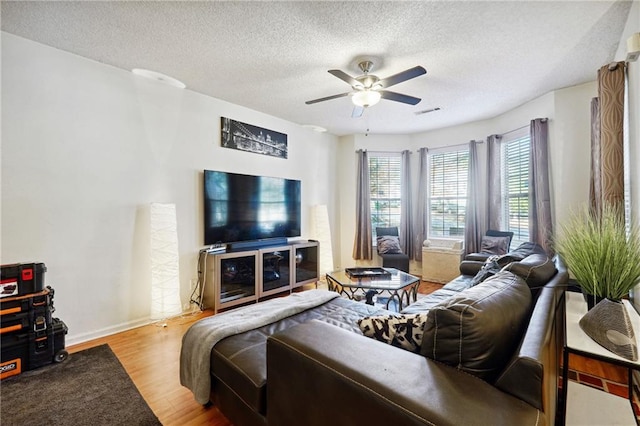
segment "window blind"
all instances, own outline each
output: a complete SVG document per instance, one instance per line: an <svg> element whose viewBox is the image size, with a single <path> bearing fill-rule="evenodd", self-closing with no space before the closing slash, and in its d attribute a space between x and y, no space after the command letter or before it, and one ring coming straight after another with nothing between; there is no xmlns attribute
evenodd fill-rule
<svg viewBox="0 0 640 426"><path fill-rule="evenodd" d="M397 154L369 155L370 199L373 243L376 244L376 227L387 227L400 226L401 210L401 157Z"/></svg>
<svg viewBox="0 0 640 426"><path fill-rule="evenodd" d="M524 135L517 135L512 139L502 144L503 205L503 217L506 221L503 229L513 232L512 247L529 240L529 180L530 158L530 138L528 132Z"/></svg>
<svg viewBox="0 0 640 426"><path fill-rule="evenodd" d="M467 149L430 154L429 187L429 205L430 223L429 235L436 236L464 236L464 231L467 196L467 188L469 161L469 153Z"/></svg>

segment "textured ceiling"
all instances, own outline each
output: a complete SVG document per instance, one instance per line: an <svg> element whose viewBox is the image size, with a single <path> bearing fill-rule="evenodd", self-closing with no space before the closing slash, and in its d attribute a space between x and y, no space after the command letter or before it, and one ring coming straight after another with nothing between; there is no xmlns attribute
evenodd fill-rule
<svg viewBox="0 0 640 426"><path fill-rule="evenodd" d="M2 30L32 40L124 69L145 68L166 74L184 82L189 89L297 123L323 126L336 135L359 133L414 133L494 117L552 90L594 80L598 67L612 61L631 6L629 1L385 2L192 2L2 1ZM361 118L351 118L352 104L348 97L306 106L304 101L349 91L350 86L326 71L339 68L353 76L359 75L356 59L364 56L376 58L372 73L382 78L421 64L428 74L394 86L391 90L422 98L416 107L386 100L366 110ZM440 106L442 110L417 116L415 112Z"/></svg>

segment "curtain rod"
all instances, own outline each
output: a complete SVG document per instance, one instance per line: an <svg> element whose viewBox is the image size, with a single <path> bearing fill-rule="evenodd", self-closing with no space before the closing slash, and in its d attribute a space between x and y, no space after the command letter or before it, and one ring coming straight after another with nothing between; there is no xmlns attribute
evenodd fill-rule
<svg viewBox="0 0 640 426"><path fill-rule="evenodd" d="M393 151L370 151L365 149L355 150L356 153L360 151L362 151L375 154L400 154L405 151L408 151L409 153L413 153L412 152L411 150Z"/></svg>
<svg viewBox="0 0 640 426"><path fill-rule="evenodd" d="M530 127L530 124L528 124L512 130L499 135L502 136L503 136L507 134L512 133L525 128ZM542 118L540 119L544 122L548 121L548 118Z"/></svg>
<svg viewBox="0 0 640 426"><path fill-rule="evenodd" d="M448 145L430 148L431 147L423 147L426 148L430 151L439 150L446 150L460 147L460 148L469 146L469 142L452 145ZM479 139L481 140L473 140L477 143L480 144L484 143L484 140Z"/></svg>
<svg viewBox="0 0 640 426"><path fill-rule="evenodd" d="M522 126L518 128L514 129L504 133L500 134L500 136L503 136L517 131L521 130L530 126L529 124Z"/></svg>

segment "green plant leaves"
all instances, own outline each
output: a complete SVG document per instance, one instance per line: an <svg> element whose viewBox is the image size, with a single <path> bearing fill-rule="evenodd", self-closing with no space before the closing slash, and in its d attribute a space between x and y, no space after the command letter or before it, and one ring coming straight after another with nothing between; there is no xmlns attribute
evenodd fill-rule
<svg viewBox="0 0 640 426"><path fill-rule="evenodd" d="M623 210L606 203L599 218L591 213L585 208L571 216L567 222L561 226L562 236L556 240L556 250L563 258L572 274L583 289L585 293L613 299L619 299L627 295L632 288L640 282L640 230L637 226L632 225L627 233Z"/></svg>

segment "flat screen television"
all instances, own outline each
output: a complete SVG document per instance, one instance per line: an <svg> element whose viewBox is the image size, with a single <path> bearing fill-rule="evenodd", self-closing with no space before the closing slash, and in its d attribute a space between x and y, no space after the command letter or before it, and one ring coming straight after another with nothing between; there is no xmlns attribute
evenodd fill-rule
<svg viewBox="0 0 640 426"><path fill-rule="evenodd" d="M301 236L301 181L274 177L248 175L217 171L204 170L204 245L253 241Z"/></svg>

